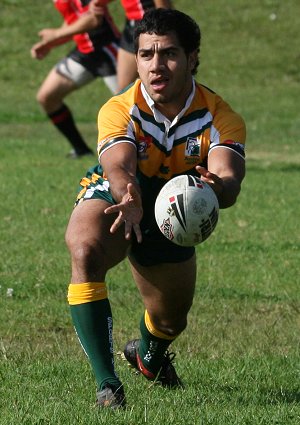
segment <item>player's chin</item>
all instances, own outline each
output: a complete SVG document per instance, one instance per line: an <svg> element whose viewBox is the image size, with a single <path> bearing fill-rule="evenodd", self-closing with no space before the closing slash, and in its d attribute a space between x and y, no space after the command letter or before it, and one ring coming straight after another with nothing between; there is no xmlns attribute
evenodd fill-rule
<svg viewBox="0 0 300 425"><path fill-rule="evenodd" d="M156 92L151 95L151 96L154 102L158 104L166 104L170 103L170 97L167 92L161 93L156 93Z"/></svg>

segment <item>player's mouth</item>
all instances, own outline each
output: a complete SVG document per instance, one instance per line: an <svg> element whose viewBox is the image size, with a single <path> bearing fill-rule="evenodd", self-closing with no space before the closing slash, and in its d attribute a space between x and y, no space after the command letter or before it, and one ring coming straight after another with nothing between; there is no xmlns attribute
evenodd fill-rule
<svg viewBox="0 0 300 425"><path fill-rule="evenodd" d="M161 76L159 77L153 78L150 83L154 91L159 92L165 89L167 86L169 82L169 78L165 76Z"/></svg>

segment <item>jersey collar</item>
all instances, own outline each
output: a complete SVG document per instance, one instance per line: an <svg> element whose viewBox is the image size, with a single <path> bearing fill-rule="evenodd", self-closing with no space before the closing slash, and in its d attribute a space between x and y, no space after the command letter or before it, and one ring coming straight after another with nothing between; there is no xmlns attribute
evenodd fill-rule
<svg viewBox="0 0 300 425"><path fill-rule="evenodd" d="M155 106L155 104L153 100L149 95L146 90L142 82L141 83L141 90L144 98L149 107L153 113L154 117L157 122L164 123L169 122L170 126L175 125L184 114L191 104L195 93L195 81L193 77L192 82L192 90L188 98L184 107L178 114L171 123L168 118L165 117Z"/></svg>

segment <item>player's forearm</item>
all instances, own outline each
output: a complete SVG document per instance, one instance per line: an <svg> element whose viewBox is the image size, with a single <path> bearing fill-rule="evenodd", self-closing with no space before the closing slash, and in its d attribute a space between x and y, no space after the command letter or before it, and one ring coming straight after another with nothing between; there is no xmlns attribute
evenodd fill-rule
<svg viewBox="0 0 300 425"><path fill-rule="evenodd" d="M72 36L68 36L62 37L64 36L60 36L58 37L53 39L49 41L45 41L43 44L49 48L51 48L59 46L64 44L72 40Z"/></svg>
<svg viewBox="0 0 300 425"><path fill-rule="evenodd" d="M126 168L117 167L111 169L107 174L108 179L110 183L110 189L114 199L116 202L120 202L125 194L127 193L127 187L128 183L132 183L138 192L141 192L136 180L135 174L131 172Z"/></svg>
<svg viewBox="0 0 300 425"><path fill-rule="evenodd" d="M106 176L110 183L110 189L115 200L115 201L120 202L127 190L128 183L132 183L139 193L139 187L136 180L136 168L137 166L136 149L134 145L130 143L120 143L106 150L100 157L100 162Z"/></svg>
<svg viewBox="0 0 300 425"><path fill-rule="evenodd" d="M232 177L223 177L221 180L221 189L217 195L217 196L219 203L220 208L223 209L230 207L235 204L236 201L241 189L241 184L239 180Z"/></svg>
<svg viewBox="0 0 300 425"><path fill-rule="evenodd" d="M96 15L90 12L88 12L82 16L75 22L69 25L65 25L59 28L56 34L57 40L71 38L75 35L90 31L100 25L101 25L104 16Z"/></svg>
<svg viewBox="0 0 300 425"><path fill-rule="evenodd" d="M221 148L216 148L211 151L208 157L207 170L205 167L197 166L196 169L201 175L202 179L211 185L218 198L220 208L227 208L233 205L236 201L240 191L242 182L245 176L245 160L233 150L220 147Z"/></svg>

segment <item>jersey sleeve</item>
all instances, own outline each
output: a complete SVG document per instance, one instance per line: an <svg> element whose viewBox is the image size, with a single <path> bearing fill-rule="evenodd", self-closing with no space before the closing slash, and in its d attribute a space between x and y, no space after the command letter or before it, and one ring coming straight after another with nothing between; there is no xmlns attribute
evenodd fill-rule
<svg viewBox="0 0 300 425"><path fill-rule="evenodd" d="M232 110L230 106L225 101L218 97L216 104L216 108L212 124L210 145L209 152L216 148L221 147L227 148L233 150L242 157L245 157L245 151L246 129L245 122L239 114Z"/></svg>
<svg viewBox="0 0 300 425"><path fill-rule="evenodd" d="M120 143L130 143L136 146L135 137L135 128L130 116L130 108L124 101L120 101L118 96L115 96L108 101L100 110L98 116L98 141L97 148L99 159L100 160L102 154L108 149Z"/></svg>

